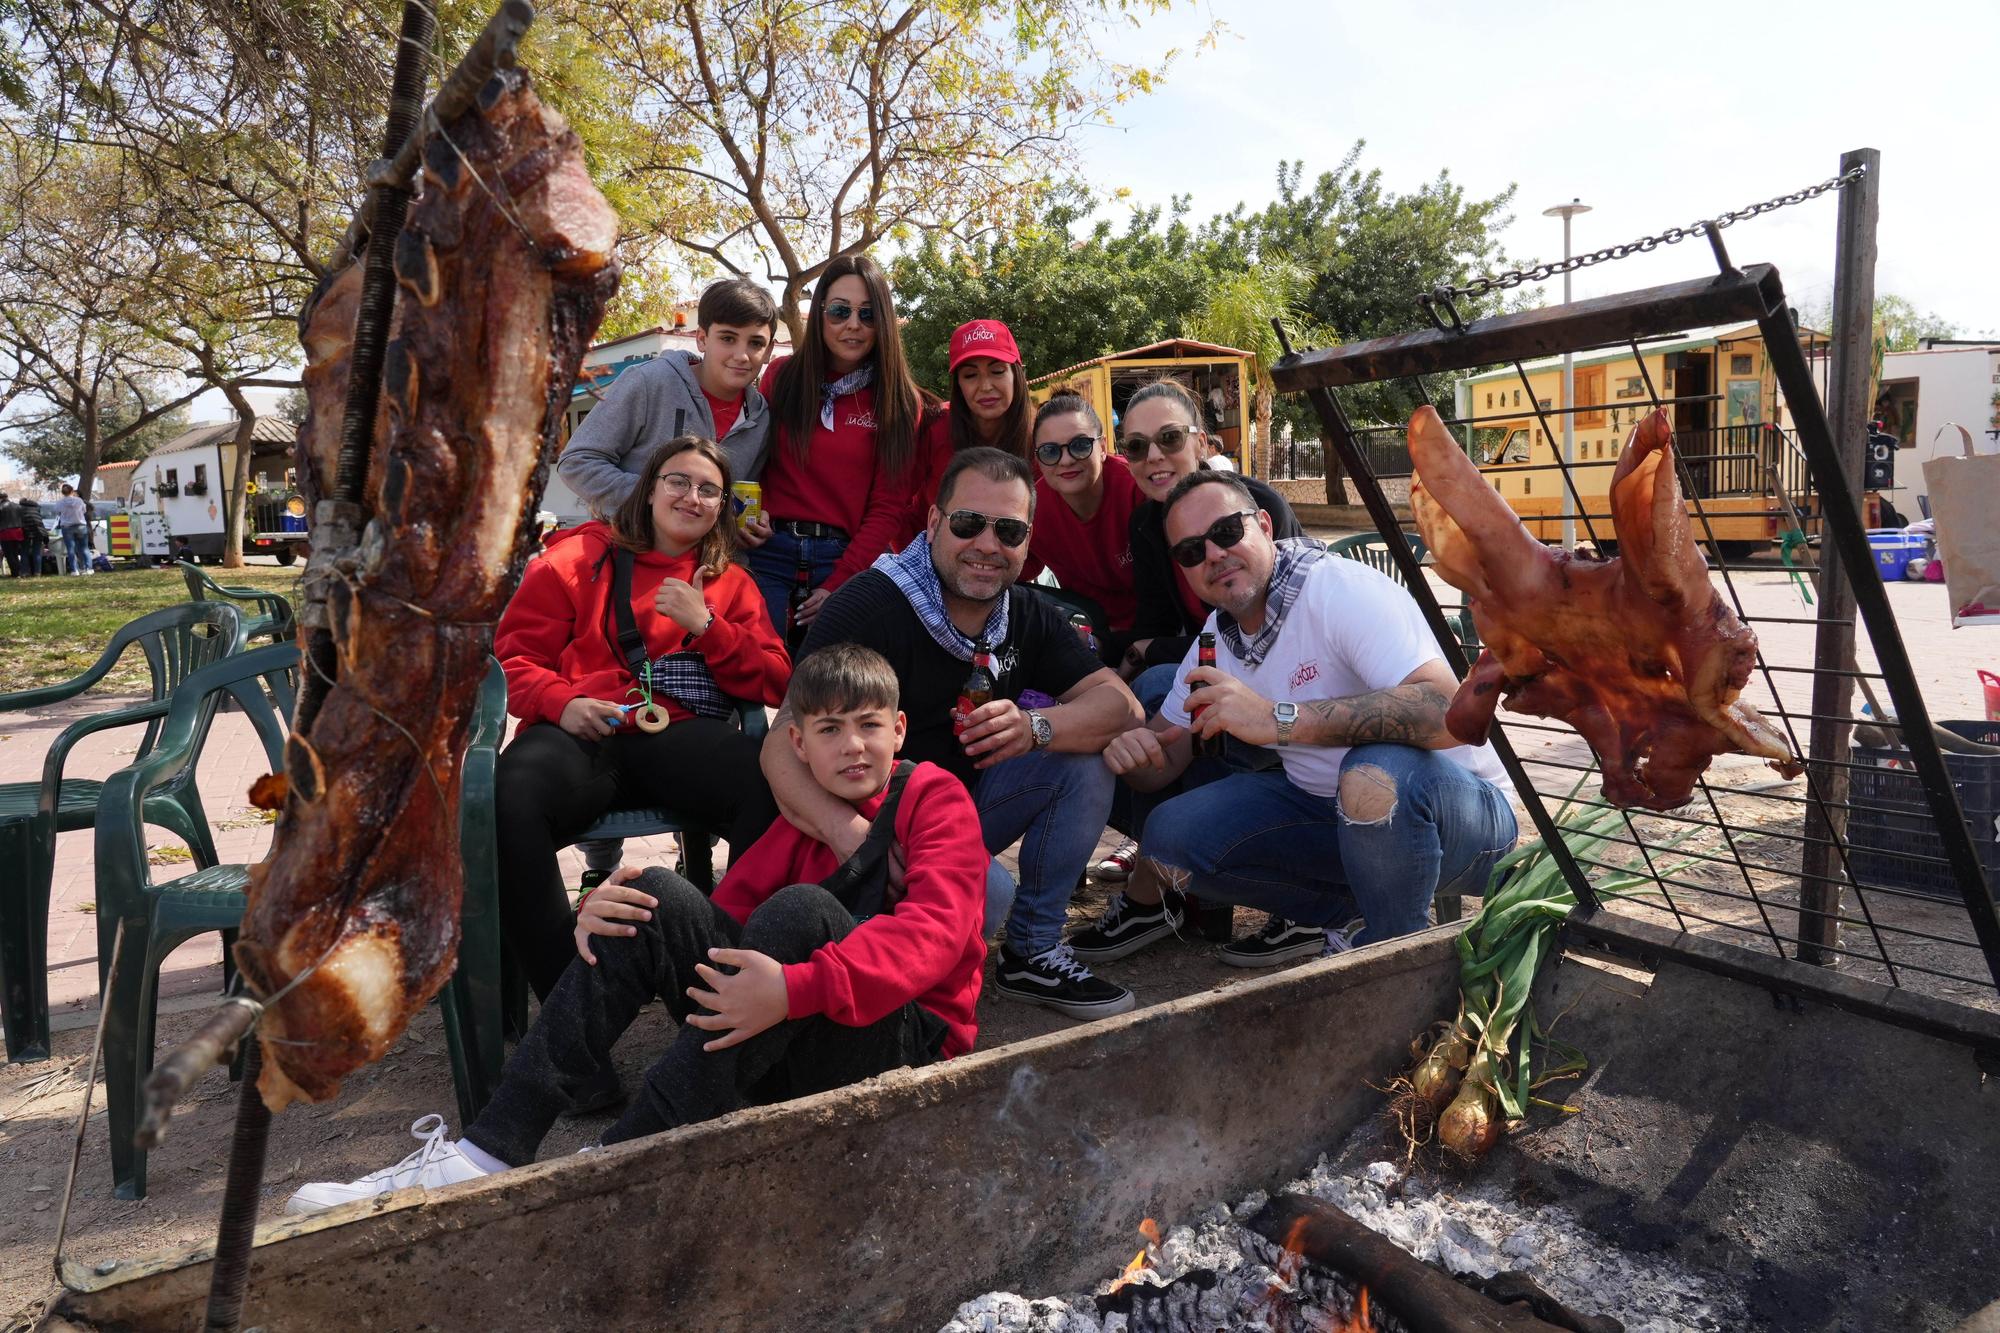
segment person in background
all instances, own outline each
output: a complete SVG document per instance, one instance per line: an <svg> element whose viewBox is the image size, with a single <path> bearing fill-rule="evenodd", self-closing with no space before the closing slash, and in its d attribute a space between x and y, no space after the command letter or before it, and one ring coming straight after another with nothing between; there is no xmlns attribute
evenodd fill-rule
<svg viewBox="0 0 2000 1333"><path fill-rule="evenodd" d="M18 579L26 576L24 564L25 541L23 520L20 505L4 493L0 493L0 551L11 576Z"/></svg>
<svg viewBox="0 0 2000 1333"><path fill-rule="evenodd" d="M1039 407L1033 422L1034 455L1040 472L1036 488L1036 519L1025 578L1047 567L1060 582L1062 593L1080 596L1095 607L1100 656L1109 664L1118 665L1131 641L1136 605L1130 532L1132 515L1145 499L1124 461L1108 455L1104 429L1091 403L1076 394L1057 394Z"/></svg>
<svg viewBox="0 0 2000 1333"><path fill-rule="evenodd" d="M991 447L1028 461L1034 409L1017 342L1006 324L997 320L971 320L957 327L950 338L948 363L949 397L945 406L925 413L902 525L894 546L898 550L925 529L929 508L944 470L956 453L971 447Z"/></svg>
<svg viewBox="0 0 2000 1333"><path fill-rule="evenodd" d="M746 279L724 279L705 288L697 306L696 354L674 349L622 372L580 424L557 464L562 478L601 520L615 514L641 480L643 466L652 449L665 440L691 434L717 440L737 481L755 481L761 474L769 448L770 410L756 383L771 355L778 323L777 305L763 288ZM586 864L581 887L587 891L603 881L622 859L622 841L602 838L580 844ZM759 514L736 529L740 545L752 548L769 538L769 523Z"/></svg>
<svg viewBox="0 0 2000 1333"><path fill-rule="evenodd" d="M905 730L896 675L877 653L838 644L804 661L791 681L793 719L782 738L822 795L871 828L871 855L851 859L782 818L732 864L711 901L667 869L625 872L587 897L574 929L574 959L508 1063L500 1087L461 1140L447 1140L443 1116L425 1116L411 1127L424 1145L398 1164L350 1183L309 1183L291 1196L285 1211L300 1215L400 1188L451 1184L531 1163L554 1120L605 1082L613 1046L645 1005L658 998L680 1026L670 1046L649 1069L639 1097L599 1139L601 1146L700 1122L752 1104L829 1090L897 1068L925 1066L972 1050L985 949L980 923L986 860L971 800L956 779L935 765L896 763ZM904 868L889 892L890 845Z"/></svg>
<svg viewBox="0 0 2000 1333"><path fill-rule="evenodd" d="M65 482L61 487L61 496L57 508L58 527L63 543L63 550L69 574L94 574L91 562L88 513L84 501L71 484Z"/></svg>
<svg viewBox="0 0 2000 1333"><path fill-rule="evenodd" d="M748 562L778 633L796 645L830 594L893 545L903 518L906 479L914 459L924 400L905 363L896 313L886 275L871 257L860 255L833 259L815 285L802 344L794 355L775 361L764 375L763 391L772 404L776 435L762 481L764 507L771 520L771 538L748 552Z"/></svg>
<svg viewBox="0 0 2000 1333"><path fill-rule="evenodd" d="M1211 470L1236 471L1236 464L1228 453L1226 443L1218 436L1212 435L1207 439L1208 453L1203 464Z"/></svg>
<svg viewBox="0 0 2000 1333"><path fill-rule="evenodd" d="M1501 768L1490 746L1465 746L1450 735L1444 719L1458 684L1409 593L1379 571L1334 556L1313 539L1273 541L1271 523L1240 476L1201 472L1176 484L1165 505L1173 555L1214 611L1205 626L1218 640L1215 666L1201 666L1191 652L1159 713L1106 747L1104 762L1128 784L1158 790L1179 779L1184 790L1155 810L1141 837L1141 870L1096 923L1070 938L1072 951L1089 962L1125 957L1175 929L1178 891L1261 909L1323 937L1314 949L1274 938L1255 966L1312 953L1324 955L1422 930L1434 893L1477 892L1518 835ZM1254 748L1273 747L1283 762L1275 768L1244 769L1231 748L1222 760L1193 758L1192 740L1225 735Z"/></svg>
<svg viewBox="0 0 2000 1333"><path fill-rule="evenodd" d="M1017 584L1035 516L1032 478L1027 463L994 449L977 447L956 454L943 475L927 531L898 554L884 556L829 599L801 651L801 662L835 643L856 643L880 652L896 672L909 722L906 753L951 771L974 796L987 850L996 854L1020 840L1020 886L1007 913L1008 881L997 865L988 873L988 928L1007 927L994 982L999 995L1046 1006L1075 1019L1123 1013L1135 1004L1131 991L1091 974L1061 943L1066 907L1104 827L1116 783L1100 759L1104 746L1142 717L1127 687L1081 641L1052 602ZM774 728L762 756L773 794L790 820L844 855L857 846L867 830L848 808L827 799ZM990 699L981 705L963 698L982 642L989 651Z"/></svg>
<svg viewBox="0 0 2000 1333"><path fill-rule="evenodd" d="M49 534L43 515L41 503L35 496L23 496L19 502L22 517L24 565L28 576L40 576L43 572L42 562L49 543Z"/></svg>
<svg viewBox="0 0 2000 1333"><path fill-rule="evenodd" d="M790 659L770 627L753 582L734 560L734 522L724 519L731 480L726 457L712 441L690 435L658 445L643 455L652 486L633 490L609 524L593 522L560 532L528 567L497 628L494 652L507 676L509 709L522 724L498 762L495 780L501 929L539 998L547 999L569 961L571 917L556 854L617 804L665 806L721 833L737 855L768 827L776 811L759 766L759 743L734 725L732 700L778 705L790 674ZM649 699L667 716L663 730L641 729L640 705Z"/></svg>

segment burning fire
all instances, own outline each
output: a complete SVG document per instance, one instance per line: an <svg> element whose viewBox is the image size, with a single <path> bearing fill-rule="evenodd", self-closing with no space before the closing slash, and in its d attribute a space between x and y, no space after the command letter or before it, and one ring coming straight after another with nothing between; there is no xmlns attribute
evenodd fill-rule
<svg viewBox="0 0 2000 1333"><path fill-rule="evenodd" d="M1139 1273L1151 1267L1161 1241L1160 1231L1154 1219L1149 1217L1143 1219L1138 1229L1146 1241L1146 1245L1124 1268L1109 1290L1116 1291L1136 1280Z"/></svg>
<svg viewBox="0 0 2000 1333"><path fill-rule="evenodd" d="M1286 1288L1295 1287L1300 1267L1304 1262L1304 1233L1309 1219L1301 1215L1288 1230L1275 1268L1273 1285L1266 1295L1266 1301L1275 1302L1281 1285ZM1330 1310L1315 1323L1315 1333L1375 1333L1375 1326L1370 1316L1369 1292L1365 1286L1360 1286L1354 1312L1346 1317Z"/></svg>
<svg viewBox="0 0 2000 1333"><path fill-rule="evenodd" d="M1345 1317L1329 1312L1319 1325L1320 1333L1374 1333L1375 1327L1369 1313L1369 1291L1363 1285L1359 1290L1353 1315Z"/></svg>

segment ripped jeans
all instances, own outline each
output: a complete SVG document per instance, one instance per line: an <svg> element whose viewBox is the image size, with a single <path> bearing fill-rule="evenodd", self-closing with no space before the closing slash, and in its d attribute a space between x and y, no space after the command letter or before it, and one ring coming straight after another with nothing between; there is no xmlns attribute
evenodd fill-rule
<svg viewBox="0 0 2000 1333"><path fill-rule="evenodd" d="M1396 744L1371 744L1352 748L1342 763L1342 786L1373 785L1378 799L1389 793L1353 770L1370 765L1395 786L1387 816L1367 823L1351 819L1337 799L1309 793L1290 782L1282 769L1233 773L1203 781L1202 764L1188 770L1190 789L1157 808L1146 824L1140 853L1168 870L1186 872L1185 890L1208 900L1251 906L1303 924L1338 928L1358 913L1367 923L1356 943L1376 942L1424 929L1433 896L1439 892L1482 893L1494 862L1517 840L1517 824L1505 793L1440 753Z"/></svg>

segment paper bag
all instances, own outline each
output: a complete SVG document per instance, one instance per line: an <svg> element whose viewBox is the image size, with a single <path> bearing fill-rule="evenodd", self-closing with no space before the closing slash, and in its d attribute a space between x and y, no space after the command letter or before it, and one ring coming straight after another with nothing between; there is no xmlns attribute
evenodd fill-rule
<svg viewBox="0 0 2000 1333"><path fill-rule="evenodd" d="M1954 628L1976 625L2000 627L2000 454L1975 454L1972 433L1962 426L1946 423L1962 437L1963 455L1934 457L1923 465L1938 549L1943 564Z"/></svg>

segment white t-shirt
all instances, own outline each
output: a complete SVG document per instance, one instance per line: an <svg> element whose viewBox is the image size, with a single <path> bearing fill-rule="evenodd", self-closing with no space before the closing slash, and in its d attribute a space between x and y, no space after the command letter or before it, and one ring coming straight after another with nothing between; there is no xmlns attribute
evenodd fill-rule
<svg viewBox="0 0 2000 1333"><path fill-rule="evenodd" d="M1416 603L1403 588L1387 576L1358 562L1330 555L1313 565L1297 602L1287 612L1275 643L1259 667L1246 667L1218 631L1216 647L1218 667L1274 702L1345 698L1397 686L1425 662L1442 657ZM1325 798L1337 795L1340 767L1349 747L1292 745L1277 750L1291 783ZM1440 752L1487 781L1506 785L1505 772L1490 745L1453 747ZM1198 648L1191 648L1160 713L1170 724L1186 725L1187 672L1195 667ZM1203 629L1217 632L1216 616L1211 613Z"/></svg>
<svg viewBox="0 0 2000 1333"><path fill-rule="evenodd" d="M63 525L82 524L86 522L84 503L80 496L74 494L61 497L57 503L58 522Z"/></svg>

